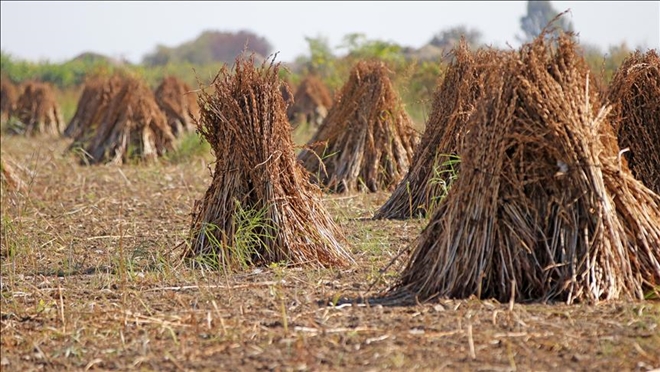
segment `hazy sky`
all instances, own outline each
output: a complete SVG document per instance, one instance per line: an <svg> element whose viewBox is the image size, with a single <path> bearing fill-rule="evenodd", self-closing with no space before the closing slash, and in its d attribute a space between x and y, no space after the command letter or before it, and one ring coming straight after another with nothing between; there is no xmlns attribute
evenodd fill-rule
<svg viewBox="0 0 660 372"><path fill-rule="evenodd" d="M123 57L133 62L140 62L145 54L153 51L158 43L171 47L193 39L205 30L236 31L244 29L265 37L279 53L278 60L287 62L302 54L309 54L305 37L326 36L333 47L339 45L343 37L350 33L364 33L367 37L418 48L427 43L439 31L461 24L479 30L483 35L483 42L497 46L520 46L515 36L520 34L520 19L526 12L526 1L501 2L391 1L271 2L139 2L135 1L117 2L9 2L1 1L1 49L17 57L33 60L48 59L53 62L62 62L88 50L115 57ZM553 1L552 5L557 11L572 10L568 16L579 33L581 42L597 45L605 52L610 45L617 45L624 41L632 48L638 47L660 49L660 2L588 1Z"/></svg>

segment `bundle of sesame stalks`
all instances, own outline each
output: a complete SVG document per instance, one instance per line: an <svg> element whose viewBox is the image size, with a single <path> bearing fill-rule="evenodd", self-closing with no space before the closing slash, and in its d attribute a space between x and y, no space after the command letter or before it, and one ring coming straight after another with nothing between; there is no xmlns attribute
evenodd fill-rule
<svg viewBox="0 0 660 372"><path fill-rule="evenodd" d="M307 75L302 81L295 92L293 100L293 104L288 107L287 112L288 119L294 128L303 123L307 123L318 127L323 121L332 105L332 98L330 92L320 78L314 75Z"/></svg>
<svg viewBox="0 0 660 372"><path fill-rule="evenodd" d="M14 112L16 108L16 104L19 96L19 90L17 86L6 76L2 76L0 79L0 122L3 123L7 122Z"/></svg>
<svg viewBox="0 0 660 372"><path fill-rule="evenodd" d="M83 143L79 145L85 148L83 163L105 163L109 162L120 164L133 160L144 161L150 161L172 150L174 138L165 116L156 103L153 93L142 80L132 77L128 77L123 80L120 88L107 106L97 127L89 129L94 133L89 136L82 134Z"/></svg>
<svg viewBox="0 0 660 372"><path fill-rule="evenodd" d="M225 268L233 268L284 261L289 263L317 266L343 266L354 261L343 247L344 239L338 227L322 205L320 189L309 182L307 173L296 161L291 135L291 127L287 120L285 104L280 91L281 82L278 77L279 64L265 64L258 68L254 66L253 58L238 57L233 73L224 65L212 84L212 93L201 91L198 101L202 111L196 128L210 144L217 160L211 184L204 197L195 204L190 235L190 248L184 253L187 258L215 258L214 262Z"/></svg>
<svg viewBox="0 0 660 372"><path fill-rule="evenodd" d="M630 150L623 153L634 176L660 195L660 57L655 50L650 50L644 54L638 51L628 57L618 69L609 88L608 99L613 106L611 114L611 120L614 124L620 148Z"/></svg>
<svg viewBox="0 0 660 372"><path fill-rule="evenodd" d="M413 157L414 150L419 141L418 133L413 129L411 120L405 111L395 90L388 76L388 71L384 63L375 61L360 61L352 70L349 78L317 132L297 157L312 175L312 181L320 185L327 191L340 193L356 191L365 191L392 190L407 172Z"/></svg>
<svg viewBox="0 0 660 372"><path fill-rule="evenodd" d="M156 101L161 110L165 113L168 124L175 136L180 136L181 134L195 130L194 118L199 115L199 107L197 103L196 94L192 90L188 84L173 76L169 76L164 79L155 91L155 95Z"/></svg>
<svg viewBox="0 0 660 372"><path fill-rule="evenodd" d="M488 73L500 73L497 69L501 52L487 49L480 49L475 52L470 51L463 40L452 52L454 58L444 74L444 78L434 93L432 110L419 146L414 155L411 167L405 177L398 185L386 203L376 213L374 219L403 219L430 215L434 207L445 194L460 168L460 160L457 156L467 134L466 123L475 109L476 102L484 95Z"/></svg>
<svg viewBox="0 0 660 372"><path fill-rule="evenodd" d="M608 114L610 108L602 105L590 86L590 73L584 60L577 54L572 36L563 35L553 39L543 35L501 61L497 73L489 74L486 91L469 120L469 135L461 152L461 173L446 197L437 208L418 240L398 283L377 301L388 303L402 303L427 300L436 297L466 298L475 295L481 298L494 298L500 301L563 301L567 303L622 299L641 300L654 291L657 296L660 274L660 197L636 180L622 163Z"/></svg>
<svg viewBox="0 0 660 372"><path fill-rule="evenodd" d="M47 134L48 135L60 135L64 129L65 124L62 115L60 107L56 99L52 86L47 83L32 81L25 84L23 91L16 103L16 108L13 114L18 120L12 128L14 133L31 136Z"/></svg>
<svg viewBox="0 0 660 372"><path fill-rule="evenodd" d="M83 91L77 105L76 112L64 131L64 135L74 139L74 142L84 142L84 135L90 136L94 134L111 101L122 86L122 78L118 75L114 75L109 78L101 75L93 75L86 79Z"/></svg>

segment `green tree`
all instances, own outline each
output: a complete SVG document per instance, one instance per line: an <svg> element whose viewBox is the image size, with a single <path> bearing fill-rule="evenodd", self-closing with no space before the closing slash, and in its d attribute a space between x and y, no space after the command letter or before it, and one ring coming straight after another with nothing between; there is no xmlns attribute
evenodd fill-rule
<svg viewBox="0 0 660 372"><path fill-rule="evenodd" d="M520 41L525 43L531 41L541 34L544 28L560 13L553 8L550 1L527 1L527 14L520 19L523 35L517 37ZM564 16L562 16L551 25L565 32L574 32L573 24ZM552 33L556 34L558 30Z"/></svg>
<svg viewBox="0 0 660 372"><path fill-rule="evenodd" d="M265 59L271 52L273 48L267 40L249 31L242 30L237 32L204 31L195 39L170 48L162 45L158 45L153 53L148 54L143 57L143 64L150 66L161 66L171 63L179 63L186 62L198 65L220 62L232 63L236 57L246 49L249 52L253 52Z"/></svg>
<svg viewBox="0 0 660 372"><path fill-rule="evenodd" d="M344 36L342 44L337 47L337 49L346 49L348 52L348 56L355 59L368 59L373 58L391 62L399 62L403 61L404 57L402 53L402 49L399 45L392 43L379 40L368 40L365 35L361 33L352 33Z"/></svg>
<svg viewBox="0 0 660 372"><path fill-rule="evenodd" d="M442 31L433 36L429 44L444 49L450 49L457 45L461 38L464 37L469 47L474 48L478 47L482 44L481 40L482 34L478 29L468 29L464 24L459 26L453 27Z"/></svg>
<svg viewBox="0 0 660 372"><path fill-rule="evenodd" d="M160 44L156 46L156 50L152 53L145 55L143 59L143 64L151 66L157 66L166 65L172 58L172 49Z"/></svg>
<svg viewBox="0 0 660 372"><path fill-rule="evenodd" d="M604 67L604 75L605 81L609 84L617 70L619 68L626 58L630 57L634 51L628 46L626 42L623 42L618 45L611 45L608 50L605 56Z"/></svg>
<svg viewBox="0 0 660 372"><path fill-rule="evenodd" d="M316 73L323 73L335 59L335 57L332 52L328 39L322 36L318 36L315 38L309 37L305 37L305 39L308 44L310 56L308 63L308 71Z"/></svg>

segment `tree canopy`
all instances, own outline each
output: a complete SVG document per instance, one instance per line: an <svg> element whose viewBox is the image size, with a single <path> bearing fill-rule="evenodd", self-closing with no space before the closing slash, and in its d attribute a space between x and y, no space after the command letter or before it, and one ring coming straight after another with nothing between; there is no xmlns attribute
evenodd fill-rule
<svg viewBox="0 0 660 372"><path fill-rule="evenodd" d="M429 44L446 50L454 47L460 40L463 36L470 47L477 47L481 45L482 33L477 29L468 29L464 24L443 30L433 36Z"/></svg>
<svg viewBox="0 0 660 372"><path fill-rule="evenodd" d="M550 1L527 1L527 14L520 18L521 28L523 35L518 37L519 41L526 43L531 41L541 34L543 30L560 12L553 8ZM551 25L559 29L552 33L557 34L557 31L574 32L573 23L564 16L562 16Z"/></svg>
<svg viewBox="0 0 660 372"><path fill-rule="evenodd" d="M169 47L162 45L155 46L157 50L143 57L143 64L150 66L165 65L169 63L175 63L186 62L194 64L206 64L212 62L225 62L230 63L234 61L237 56L246 49L249 52L254 52L262 58L267 57L271 52L273 48L268 40L249 31L242 30L238 32L205 31L194 40L182 44L176 47Z"/></svg>

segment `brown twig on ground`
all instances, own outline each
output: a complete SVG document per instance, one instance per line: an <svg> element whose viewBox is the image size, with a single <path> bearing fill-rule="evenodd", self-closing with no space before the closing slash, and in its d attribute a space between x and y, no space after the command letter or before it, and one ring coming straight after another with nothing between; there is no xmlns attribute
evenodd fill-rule
<svg viewBox="0 0 660 372"><path fill-rule="evenodd" d="M3 154L0 160L1 175L1 179L2 185L7 187L8 190L15 191L20 191L24 188L25 184L16 172L14 168L7 159L7 155Z"/></svg>

